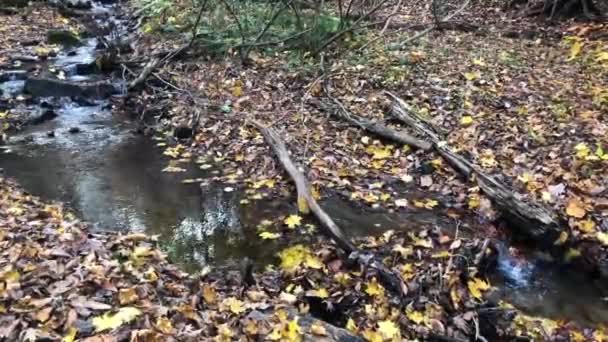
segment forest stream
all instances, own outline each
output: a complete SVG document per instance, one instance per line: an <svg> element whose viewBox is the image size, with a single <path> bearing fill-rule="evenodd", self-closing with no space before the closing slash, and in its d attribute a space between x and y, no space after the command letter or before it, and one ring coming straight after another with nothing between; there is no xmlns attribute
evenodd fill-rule
<svg viewBox="0 0 608 342"><path fill-rule="evenodd" d="M57 117L29 126L11 137L1 148L0 165L5 175L15 179L28 191L46 200L63 202L97 230L110 230L158 235L161 246L174 262L193 272L206 265L219 266L234 266L244 257L251 258L259 268L276 261L276 254L283 247L282 243L257 238L257 227L264 218L279 215L292 206L283 199L267 198L253 203L241 204L242 193L222 184L211 183L201 188L198 183L184 184L181 179L206 179L213 175L213 170L201 170L195 162L188 164L186 173L178 174L162 172L167 160L154 140L138 131L138 124L132 119L113 114L109 98L86 98L75 101L68 98L54 98L43 96L27 107L33 113L43 113L51 102ZM508 241L501 241L497 266L491 283L498 288L497 294L530 315L572 320L588 325L608 324L608 305L605 291L584 276L545 261L532 252L513 256ZM452 235L457 224L443 209L427 210L413 210L397 213L355 207L337 194L322 199L321 204L351 236L377 235L389 230L414 231L439 227ZM100 81L107 77L101 74L78 74L78 65L90 64L100 52L96 38L90 38L77 48L67 47L54 58L50 58L46 67L64 71L67 81L76 82ZM484 223L474 216L463 214L458 225L460 234L473 237ZM0 83L3 96L17 96L24 92L25 78L20 76ZM97 4L98 9L111 13L113 7ZM111 80L117 89L125 88L119 81ZM111 95L118 99L124 95Z"/></svg>

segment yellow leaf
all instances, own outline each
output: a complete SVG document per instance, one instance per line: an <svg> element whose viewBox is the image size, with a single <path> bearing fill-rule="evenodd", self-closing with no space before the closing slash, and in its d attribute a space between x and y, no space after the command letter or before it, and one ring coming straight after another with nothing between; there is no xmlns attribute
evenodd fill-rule
<svg viewBox="0 0 608 342"><path fill-rule="evenodd" d="M242 96L243 93L242 88L241 86L235 86L232 90L232 92L233 96L238 97Z"/></svg>
<svg viewBox="0 0 608 342"><path fill-rule="evenodd" d="M572 261L573 259L581 256L581 252L577 249L571 248L567 250L564 257L565 261L568 262Z"/></svg>
<svg viewBox="0 0 608 342"><path fill-rule="evenodd" d="M73 327L70 327L68 330L67 334L63 337L62 342L74 342L77 333L77 329Z"/></svg>
<svg viewBox="0 0 608 342"><path fill-rule="evenodd" d="M285 271L289 273L293 272L301 265L312 268L317 269L323 268L323 263L315 256L312 253L308 248L301 245L298 245L285 249L278 254L281 259L281 268Z"/></svg>
<svg viewBox="0 0 608 342"><path fill-rule="evenodd" d="M378 324L378 331L385 339L389 339L398 338L400 334L400 332L397 326L394 322L386 320L384 321L379 321Z"/></svg>
<svg viewBox="0 0 608 342"><path fill-rule="evenodd" d="M381 334L374 331L370 329L366 329L362 334L365 339L370 342L382 342L384 341L384 337Z"/></svg>
<svg viewBox="0 0 608 342"><path fill-rule="evenodd" d="M413 310L407 310L406 315L408 318L408 319L417 324L421 324L424 320L424 314L419 311Z"/></svg>
<svg viewBox="0 0 608 342"><path fill-rule="evenodd" d="M468 72L464 73L465 78L469 81L472 81L477 79L481 76L480 72L474 71L476 72Z"/></svg>
<svg viewBox="0 0 608 342"><path fill-rule="evenodd" d="M165 334L169 334L171 333L173 328L172 323L168 318L164 317L161 317L157 319L156 326L157 329Z"/></svg>
<svg viewBox="0 0 608 342"><path fill-rule="evenodd" d="M384 288L377 281L375 277L373 277L371 282L366 283L366 287L365 291L368 295L372 296L376 296L383 297L384 295Z"/></svg>
<svg viewBox="0 0 608 342"><path fill-rule="evenodd" d="M578 143L574 148L576 152L576 156L579 158L584 158L590 155L590 148L584 143Z"/></svg>
<svg viewBox="0 0 608 342"><path fill-rule="evenodd" d="M358 330L358 328L356 324L352 318L349 318L347 321L346 325L346 329L352 332L356 333Z"/></svg>
<svg viewBox="0 0 608 342"><path fill-rule="evenodd" d="M244 307L244 303L240 300L234 297L229 297L225 299L224 299L221 304L221 310L224 311L229 311L237 315L244 312L247 309Z"/></svg>
<svg viewBox="0 0 608 342"><path fill-rule="evenodd" d="M308 203L305 197L298 195L297 198L298 211L303 214L308 214L310 213L310 209L308 205Z"/></svg>
<svg viewBox="0 0 608 342"><path fill-rule="evenodd" d="M452 255L448 252L450 251L442 251L438 253L434 253L433 255L430 256L433 258L448 258Z"/></svg>
<svg viewBox="0 0 608 342"><path fill-rule="evenodd" d="M559 236L554 243L556 245L561 245L565 243L567 241L568 237L568 233L564 231L562 231Z"/></svg>
<svg viewBox="0 0 608 342"><path fill-rule="evenodd" d="M391 151L393 147L393 146L380 147L373 145L366 147L366 152L372 155L372 159L386 159L392 156L392 152Z"/></svg>
<svg viewBox="0 0 608 342"><path fill-rule="evenodd" d="M326 336L327 334L327 332L325 328L322 323L319 322L321 321L316 321L310 326L310 330L312 334L322 336Z"/></svg>
<svg viewBox="0 0 608 342"><path fill-rule="evenodd" d="M318 288L320 289L317 289L309 291L306 292L306 295L312 297L324 298L328 298L329 297L329 293L327 289L323 288Z"/></svg>
<svg viewBox="0 0 608 342"><path fill-rule="evenodd" d="M490 288L489 284L485 281L481 279L477 278L472 279L474 280L469 280L468 283L468 288L470 292L470 293L474 298L481 299L482 297L482 293Z"/></svg>
<svg viewBox="0 0 608 342"><path fill-rule="evenodd" d="M282 235L279 233L275 233L264 231L259 233L259 236L263 239L267 240L267 239L271 240L279 238Z"/></svg>
<svg viewBox="0 0 608 342"><path fill-rule="evenodd" d="M94 317L92 321L93 326L95 327L95 331L99 332L107 330L112 330L117 328L124 324L129 322L141 315L141 311L134 307L123 307L118 310L115 314L108 312L101 316Z"/></svg>
<svg viewBox="0 0 608 342"><path fill-rule="evenodd" d="M302 217L301 217L298 215L289 215L284 221L284 222L289 228L293 229L300 225L301 225Z"/></svg>
<svg viewBox="0 0 608 342"><path fill-rule="evenodd" d="M566 209L566 212L569 216L577 218L582 218L586 215L586 211L585 210L584 205L580 199L576 197L571 197L568 201Z"/></svg>
<svg viewBox="0 0 608 342"><path fill-rule="evenodd" d="M461 125L466 126L468 126L472 124L473 122L473 120L472 116L468 115L464 116L460 119L460 121Z"/></svg>
<svg viewBox="0 0 608 342"><path fill-rule="evenodd" d="M582 49L583 44L581 42L577 41L575 41L572 45L570 49L570 54L568 60L572 60L576 58L580 53Z"/></svg>
<svg viewBox="0 0 608 342"><path fill-rule="evenodd" d="M603 245L608 246L608 233L601 232L597 232L596 235L597 238Z"/></svg>
<svg viewBox="0 0 608 342"><path fill-rule="evenodd" d="M204 300L206 304L211 305L215 304L217 301L217 294L215 289L212 285L208 284L204 284L202 290L202 295Z"/></svg>
<svg viewBox="0 0 608 342"><path fill-rule="evenodd" d="M124 305L132 303L138 300L139 298L134 288L129 288L127 289L121 289L118 296L119 298L119 304Z"/></svg>
<svg viewBox="0 0 608 342"><path fill-rule="evenodd" d="M578 222L578 224L577 225L579 230L585 233L592 233L595 229L595 222L591 220L585 220Z"/></svg>

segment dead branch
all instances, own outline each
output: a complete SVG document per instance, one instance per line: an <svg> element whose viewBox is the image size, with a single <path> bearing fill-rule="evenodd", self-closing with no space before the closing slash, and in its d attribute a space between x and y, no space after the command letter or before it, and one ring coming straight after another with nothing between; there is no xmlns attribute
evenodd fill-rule
<svg viewBox="0 0 608 342"><path fill-rule="evenodd" d="M432 148L432 146L429 142L419 139L401 131L397 131L385 125L362 117L349 112L341 102L337 98L331 98L337 107L333 107L327 104L321 104L324 110L328 111L335 116L347 121L353 125L361 128L379 136L401 144L405 144L424 150L428 150Z"/></svg>
<svg viewBox="0 0 608 342"><path fill-rule="evenodd" d="M140 85L144 83L147 78L158 66L161 62L162 58L154 58L148 62L142 71L137 78L133 79L128 85L128 90L131 90L136 88Z"/></svg>
<svg viewBox="0 0 608 342"><path fill-rule="evenodd" d="M442 22L450 21L450 20L464 11L469 4L471 0L466 0L462 5L462 6L452 13L448 15L442 19L438 22L436 22L428 28L420 32L412 37L407 39L404 41L399 43L393 44L388 48L393 49L399 49L422 37L435 29L440 26Z"/></svg>
<svg viewBox="0 0 608 342"><path fill-rule="evenodd" d="M404 105L404 101L390 92L385 92L395 101L391 112L396 118L430 139L436 151L457 170L465 176L476 181L478 185L487 197L491 199L507 220L512 222L514 227L520 227L525 233L536 241L546 243L552 243L560 234L560 225L556 215L545 208L535 203L525 203L522 195L515 193L504 184L483 172L481 168L454 152L432 129L409 113Z"/></svg>
<svg viewBox="0 0 608 342"><path fill-rule="evenodd" d="M324 232L332 238L341 249L349 255L349 259L353 260L363 267L368 267L373 269L378 273L380 280L390 288L398 293L403 298L407 292L407 288L400 276L387 268L379 261L377 261L373 254L361 251L345 236L341 229L325 211L320 206L312 195L309 183L304 175L292 160L284 142L275 130L256 121L247 122L259 129L266 141L271 147L275 154L286 171L295 183L298 197L300 204L301 198L307 205L310 210L320 222Z"/></svg>
<svg viewBox="0 0 608 342"><path fill-rule="evenodd" d="M318 48L313 52L313 55L317 55L327 47L343 35L357 28L360 23L365 19L369 17L381 8L389 0L381 0L370 10L364 14L347 27L338 32L331 37L327 40ZM348 9L347 12L348 15Z"/></svg>

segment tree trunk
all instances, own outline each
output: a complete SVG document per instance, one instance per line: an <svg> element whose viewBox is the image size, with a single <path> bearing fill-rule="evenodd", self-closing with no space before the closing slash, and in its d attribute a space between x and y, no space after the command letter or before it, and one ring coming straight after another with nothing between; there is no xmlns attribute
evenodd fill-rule
<svg viewBox="0 0 608 342"><path fill-rule="evenodd" d="M540 2L534 2L529 0L525 15L530 16L540 15L545 17L550 21L558 19L571 18L576 17L585 18L590 20L594 20L603 17L601 12L594 2L596 0L543 0Z"/></svg>

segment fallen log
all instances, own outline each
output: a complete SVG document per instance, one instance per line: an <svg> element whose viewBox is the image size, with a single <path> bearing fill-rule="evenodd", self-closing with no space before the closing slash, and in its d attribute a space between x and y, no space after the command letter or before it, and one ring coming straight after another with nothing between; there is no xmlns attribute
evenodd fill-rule
<svg viewBox="0 0 608 342"><path fill-rule="evenodd" d="M479 167L455 152L426 124L419 120L408 111L404 101L390 92L386 92L394 101L391 113L399 120L427 137L431 142L436 151L458 171L468 178L476 181L482 191L497 207L507 221L524 232L535 241L552 245L561 232L560 223L556 215L546 208L538 204L524 201L522 195L513 191L507 186L493 177L487 174Z"/></svg>
<svg viewBox="0 0 608 342"><path fill-rule="evenodd" d="M340 248L349 255L349 259L353 260L363 267L368 267L375 270L378 274L381 281L389 288L396 292L403 298L407 293L407 287L399 275L385 267L381 261L376 260L373 254L359 250L345 235L341 229L325 211L320 206L314 198L308 181L304 175L292 160L284 142L275 130L256 121L250 121L249 123L260 130L266 141L270 145L283 167L295 183L298 197L298 203L300 206L300 199L303 199L312 213L316 216L326 234L335 241L339 248Z"/></svg>
<svg viewBox="0 0 608 342"><path fill-rule="evenodd" d="M429 150L433 147L429 142L419 139L401 131L397 131L387 126L362 117L349 112L339 100L333 98L334 103L336 104L337 108L326 104L321 104L324 110L328 111L335 116L347 121L353 125L361 128L379 136L395 142L412 146L424 150Z"/></svg>

